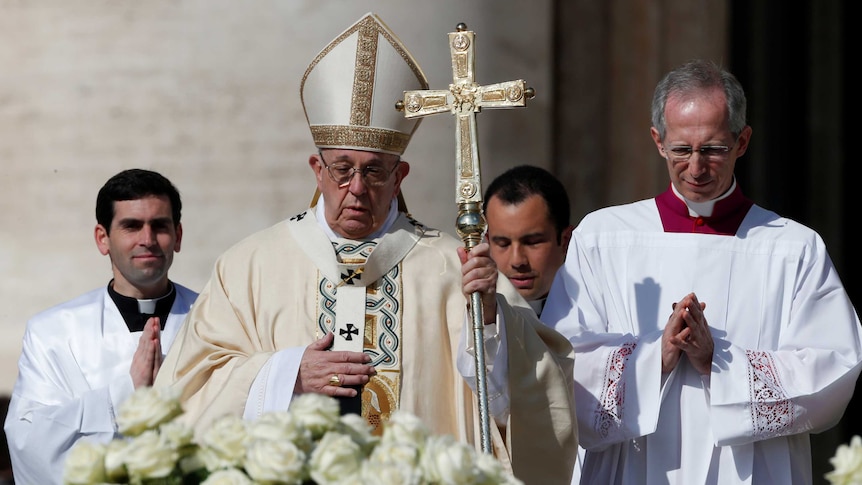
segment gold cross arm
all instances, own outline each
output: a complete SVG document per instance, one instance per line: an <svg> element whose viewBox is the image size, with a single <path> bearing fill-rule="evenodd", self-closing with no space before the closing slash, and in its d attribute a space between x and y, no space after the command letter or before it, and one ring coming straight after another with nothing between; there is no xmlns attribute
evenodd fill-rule
<svg viewBox="0 0 862 485"><path fill-rule="evenodd" d="M411 119L439 113L451 110L450 92L447 90L418 90L405 92L404 102L404 110L405 118Z"/></svg>
<svg viewBox="0 0 862 485"><path fill-rule="evenodd" d="M411 119L449 111L456 115L460 112L472 111L479 112L483 108L501 108L524 107L531 91L523 80L517 80L482 86L471 83L451 84L449 90L417 90L405 92L403 103L405 118Z"/></svg>
<svg viewBox="0 0 862 485"><path fill-rule="evenodd" d="M510 81L479 87L478 94L479 99L477 109L486 108L503 108L522 107L526 106L527 93L531 92L523 80Z"/></svg>

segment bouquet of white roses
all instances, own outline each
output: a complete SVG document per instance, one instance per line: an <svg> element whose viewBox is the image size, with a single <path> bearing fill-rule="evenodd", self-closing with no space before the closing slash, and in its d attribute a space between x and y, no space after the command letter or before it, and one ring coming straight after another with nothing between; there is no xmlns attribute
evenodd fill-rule
<svg viewBox="0 0 862 485"><path fill-rule="evenodd" d="M449 436L432 436L417 417L402 411L393 412L380 437L373 436L367 423L358 415L339 416L339 405L335 399L319 394L305 394L294 399L289 411L268 413L253 421L245 421L237 416L226 416L218 420L195 441L190 428L174 419L183 413L177 396L162 388L141 388L120 407L117 422L122 436L105 445L82 440L74 446L67 457L64 481L66 485L118 483L123 484L200 484L204 485L237 484L291 484L346 485L372 483L399 485L521 485L520 481L508 474L493 456L481 453Z"/></svg>
<svg viewBox="0 0 862 485"><path fill-rule="evenodd" d="M835 470L824 475L831 485L862 485L862 438L857 435L852 437L849 445L843 444L837 448L835 456L829 459Z"/></svg>

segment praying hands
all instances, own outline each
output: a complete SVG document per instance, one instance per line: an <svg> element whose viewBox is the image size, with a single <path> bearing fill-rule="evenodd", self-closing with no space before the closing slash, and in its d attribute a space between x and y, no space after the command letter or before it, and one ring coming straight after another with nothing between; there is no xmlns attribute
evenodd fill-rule
<svg viewBox="0 0 862 485"><path fill-rule="evenodd" d="M711 367L714 345L712 336L704 314L706 303L699 302L694 293L689 293L681 301L674 303L672 313L662 335L662 373L668 373L675 368L683 352L687 355L693 367L702 375L709 375Z"/></svg>
<svg viewBox="0 0 862 485"><path fill-rule="evenodd" d="M152 386L162 362L162 353L160 333L161 331L160 322L158 317L150 317L147 321L143 329L137 348L133 357L130 372L135 389L146 386Z"/></svg>

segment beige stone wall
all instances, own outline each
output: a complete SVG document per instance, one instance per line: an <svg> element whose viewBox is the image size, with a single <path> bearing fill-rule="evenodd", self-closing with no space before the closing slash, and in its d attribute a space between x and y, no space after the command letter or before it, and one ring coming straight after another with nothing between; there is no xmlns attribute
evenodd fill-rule
<svg viewBox="0 0 862 485"><path fill-rule="evenodd" d="M445 88L451 80L446 35L461 21L477 32L477 76L480 84L524 77L539 93L526 110L485 112L479 116L480 143L485 181L517 163L550 164L551 2L547 0L527 2L471 1L315 1L153 0L147 1L61 0L0 2L0 212L2 231L0 246L0 392L11 392L26 319L36 312L106 283L111 275L109 261L97 252L93 239L95 194L107 178L126 167L157 169L175 182L183 196L184 250L175 259L171 278L198 290L206 283L215 256L243 237L306 208L314 187L306 159L313 150L298 95L299 81L309 61L332 38L367 11L376 11L401 37L425 70L432 88ZM404 157L413 164L404 188L409 208L420 220L454 232L454 126L450 115L426 119Z"/></svg>

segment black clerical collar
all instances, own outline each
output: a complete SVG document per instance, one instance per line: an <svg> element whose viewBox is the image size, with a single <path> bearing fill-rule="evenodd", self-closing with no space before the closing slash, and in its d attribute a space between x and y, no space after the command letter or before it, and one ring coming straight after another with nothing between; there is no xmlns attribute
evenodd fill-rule
<svg viewBox="0 0 862 485"><path fill-rule="evenodd" d="M159 317L161 329L163 330L171 308L176 297L176 292L174 284L169 282L168 294L156 299L154 312L141 312L140 305L138 299L122 295L116 292L113 287L113 280L111 280L107 287L108 292L111 298L117 306L126 324L131 332L142 331L148 319L153 316Z"/></svg>

